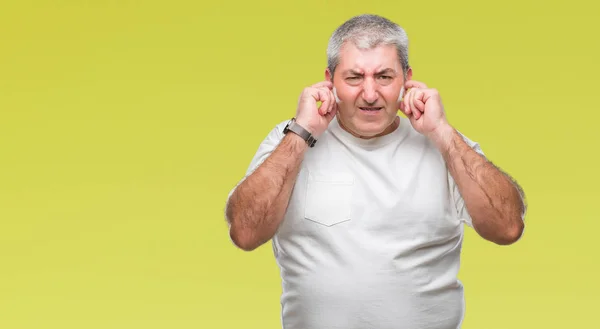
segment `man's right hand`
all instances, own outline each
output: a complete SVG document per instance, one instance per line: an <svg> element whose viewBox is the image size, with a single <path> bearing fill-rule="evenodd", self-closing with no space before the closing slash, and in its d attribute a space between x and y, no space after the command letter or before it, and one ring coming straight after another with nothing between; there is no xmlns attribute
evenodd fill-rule
<svg viewBox="0 0 600 329"><path fill-rule="evenodd" d="M332 119L334 118L337 112L337 105L332 91L333 87L332 83L328 81L324 81L313 85L304 89L299 99L296 115L296 122L307 130L317 139L327 128ZM321 102L321 104L317 109L317 102Z"/></svg>

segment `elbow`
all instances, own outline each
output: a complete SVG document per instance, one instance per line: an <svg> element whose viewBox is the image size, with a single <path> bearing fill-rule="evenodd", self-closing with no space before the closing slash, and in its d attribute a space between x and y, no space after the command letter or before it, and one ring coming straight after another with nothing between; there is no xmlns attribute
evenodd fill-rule
<svg viewBox="0 0 600 329"><path fill-rule="evenodd" d="M243 227L247 225L240 225L241 219L234 215L234 209L229 204L226 208L225 216L229 227L229 236L232 243L238 248L244 251L252 251L259 247L261 243L256 239L256 235L251 228Z"/></svg>
<svg viewBox="0 0 600 329"><path fill-rule="evenodd" d="M252 238L253 235L247 230L241 229L236 226L232 225L229 231L229 235L232 242L236 247L244 251L249 252L254 250L260 246L260 244L256 240Z"/></svg>
<svg viewBox="0 0 600 329"><path fill-rule="evenodd" d="M234 208L228 203L225 212L225 217L229 227L229 236L231 241L236 247L245 251L252 251L258 247L251 239L252 235L248 229L241 228L239 224L240 220L234 216Z"/></svg>
<svg viewBox="0 0 600 329"><path fill-rule="evenodd" d="M504 231L502 235L498 237L496 241L493 241L499 245L511 245L515 243L520 240L523 234L524 230L524 221L520 218L513 220L514 224Z"/></svg>

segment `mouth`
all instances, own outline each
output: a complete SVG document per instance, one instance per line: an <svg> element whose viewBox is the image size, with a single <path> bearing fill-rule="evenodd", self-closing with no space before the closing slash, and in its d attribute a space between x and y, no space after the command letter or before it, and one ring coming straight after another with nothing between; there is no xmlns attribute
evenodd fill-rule
<svg viewBox="0 0 600 329"><path fill-rule="evenodd" d="M383 107L359 107L362 111L375 112L379 111L383 109Z"/></svg>

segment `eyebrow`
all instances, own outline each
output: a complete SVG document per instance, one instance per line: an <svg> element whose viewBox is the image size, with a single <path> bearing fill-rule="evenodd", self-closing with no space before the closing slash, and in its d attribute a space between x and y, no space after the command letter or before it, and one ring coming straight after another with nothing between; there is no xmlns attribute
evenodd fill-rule
<svg viewBox="0 0 600 329"><path fill-rule="evenodd" d="M386 68L386 69L380 71L376 73L376 75L389 74L396 74L396 71L394 69L390 68Z"/></svg>
<svg viewBox="0 0 600 329"><path fill-rule="evenodd" d="M375 73L375 75L390 74L396 74L395 70L394 70L391 68L386 68ZM356 75L359 76L363 76L364 74L359 72L352 69L345 71L346 74Z"/></svg>

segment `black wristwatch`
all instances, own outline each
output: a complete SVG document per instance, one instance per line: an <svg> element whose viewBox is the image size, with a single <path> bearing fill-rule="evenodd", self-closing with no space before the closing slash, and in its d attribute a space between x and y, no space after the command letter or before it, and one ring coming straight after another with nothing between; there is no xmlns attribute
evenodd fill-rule
<svg viewBox="0 0 600 329"><path fill-rule="evenodd" d="M314 147L317 141L312 135L310 132L300 125L296 123L295 118L292 118L285 127L283 131L284 134L287 134L288 132L292 132L296 134L305 140L309 147Z"/></svg>

